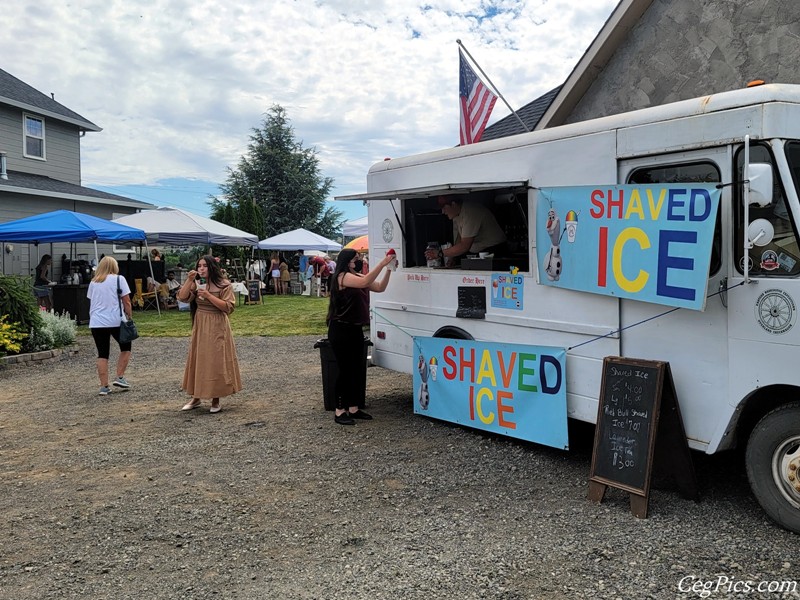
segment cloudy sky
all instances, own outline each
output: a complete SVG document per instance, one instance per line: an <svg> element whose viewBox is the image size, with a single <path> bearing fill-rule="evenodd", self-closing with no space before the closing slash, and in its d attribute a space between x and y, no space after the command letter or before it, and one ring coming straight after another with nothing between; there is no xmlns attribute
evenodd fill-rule
<svg viewBox="0 0 800 600"><path fill-rule="evenodd" d="M14 0L3 5L3 57L0 67L103 128L103 132L87 134L82 143L83 184L161 205L179 206L207 215L206 199L246 151L251 129L260 125L267 110L276 103L286 109L297 139L317 149L323 176L334 178L334 195L366 192L366 171L377 161L454 146L458 144L458 38L513 107L518 108L563 82L616 6L617 0L203 0ZM367 214L359 203L337 204L349 219ZM499 99L489 124L510 113Z"/></svg>

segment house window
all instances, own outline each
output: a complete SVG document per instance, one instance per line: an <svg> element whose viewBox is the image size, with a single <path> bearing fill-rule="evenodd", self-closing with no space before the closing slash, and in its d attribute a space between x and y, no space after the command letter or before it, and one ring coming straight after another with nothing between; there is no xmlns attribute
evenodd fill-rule
<svg viewBox="0 0 800 600"><path fill-rule="evenodd" d="M24 115L24 156L30 158L45 159L45 127L43 119L27 115Z"/></svg>
<svg viewBox="0 0 800 600"><path fill-rule="evenodd" d="M136 252L136 245L132 243L121 243L119 244L113 244L112 249L113 253L118 254L132 254ZM112 212L111 220L112 220L125 216L129 216L130 213L122 213Z"/></svg>

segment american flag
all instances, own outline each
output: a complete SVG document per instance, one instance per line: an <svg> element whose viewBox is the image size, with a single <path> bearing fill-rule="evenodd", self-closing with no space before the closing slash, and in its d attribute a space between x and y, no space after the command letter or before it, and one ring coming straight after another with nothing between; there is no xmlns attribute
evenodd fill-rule
<svg viewBox="0 0 800 600"><path fill-rule="evenodd" d="M460 70L460 145L470 144L479 141L495 104L497 97L482 81L471 68L459 48Z"/></svg>

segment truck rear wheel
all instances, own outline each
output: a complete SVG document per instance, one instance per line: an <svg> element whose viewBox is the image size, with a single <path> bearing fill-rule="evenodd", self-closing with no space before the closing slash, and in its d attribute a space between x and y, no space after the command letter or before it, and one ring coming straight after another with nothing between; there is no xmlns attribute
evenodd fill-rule
<svg viewBox="0 0 800 600"><path fill-rule="evenodd" d="M767 414L757 423L748 440L746 452L746 468L749 482L753 493L764 510L776 523L793 532L800 533L800 403L795 402L777 408Z"/></svg>
<svg viewBox="0 0 800 600"><path fill-rule="evenodd" d="M466 331L461 328L453 326L444 326L437 330L433 335L434 338L460 339L465 340L474 340L474 337Z"/></svg>

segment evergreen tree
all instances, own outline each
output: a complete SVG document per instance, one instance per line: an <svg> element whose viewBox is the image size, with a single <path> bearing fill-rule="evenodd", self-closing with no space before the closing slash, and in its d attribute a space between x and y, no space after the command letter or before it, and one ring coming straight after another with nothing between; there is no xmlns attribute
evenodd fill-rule
<svg viewBox="0 0 800 600"><path fill-rule="evenodd" d="M273 105L258 129L254 127L246 155L242 156L236 169L229 168L226 182L220 186L227 199L227 203L216 200L212 201L212 218L226 217L223 204L229 204L232 208L238 228L257 234L260 239L302 227L329 238L337 236L343 220L342 213L337 209L325 205L334 181L321 175L316 149L303 147L302 142L296 141L285 110L280 105Z"/></svg>

